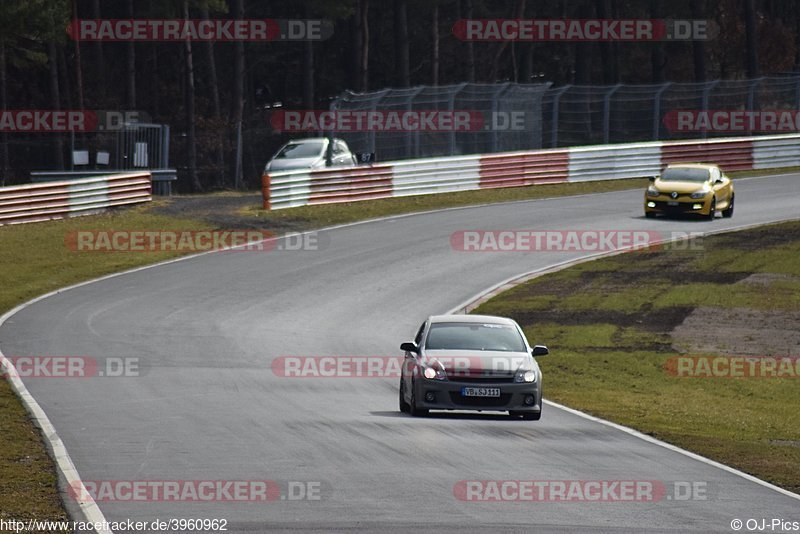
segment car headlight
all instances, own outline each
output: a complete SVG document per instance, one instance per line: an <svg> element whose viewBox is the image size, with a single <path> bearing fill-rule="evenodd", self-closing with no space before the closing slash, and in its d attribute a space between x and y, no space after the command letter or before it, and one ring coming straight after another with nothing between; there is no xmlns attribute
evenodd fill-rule
<svg viewBox="0 0 800 534"><path fill-rule="evenodd" d="M446 375L445 371L441 370L437 370L431 367L425 367L423 374L426 379L446 380Z"/></svg>
<svg viewBox="0 0 800 534"><path fill-rule="evenodd" d="M660 195L660 191L657 189L653 187L649 187L647 190L647 195L650 196L658 196Z"/></svg>
<svg viewBox="0 0 800 534"><path fill-rule="evenodd" d="M515 375L514 382L522 382L531 383L536 381L536 372L533 370L529 370L527 371L518 371Z"/></svg>
<svg viewBox="0 0 800 534"><path fill-rule="evenodd" d="M700 199L705 197L709 192L708 190L701 190L691 193L690 197L693 199Z"/></svg>

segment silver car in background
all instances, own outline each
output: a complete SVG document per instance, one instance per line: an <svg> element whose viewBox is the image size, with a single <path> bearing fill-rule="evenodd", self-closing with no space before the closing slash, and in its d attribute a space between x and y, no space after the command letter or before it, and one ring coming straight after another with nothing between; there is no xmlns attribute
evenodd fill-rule
<svg viewBox="0 0 800 534"><path fill-rule="evenodd" d="M326 168L328 146L331 146L331 166L340 167L351 167L356 165L356 159L345 141L335 138L331 140L324 138L310 138L293 140L282 146L265 167L265 172L275 172L306 169L310 170Z"/></svg>
<svg viewBox="0 0 800 534"><path fill-rule="evenodd" d="M530 346L520 326L513 319L479 315L444 315L429 317L420 327L413 342L402 343L401 348L405 353L399 388L399 411L417 416L427 415L430 410L453 410L508 411L509 415L532 420L540 420L542 408L542 374L534 357L547 355L550 351L543 345Z"/></svg>

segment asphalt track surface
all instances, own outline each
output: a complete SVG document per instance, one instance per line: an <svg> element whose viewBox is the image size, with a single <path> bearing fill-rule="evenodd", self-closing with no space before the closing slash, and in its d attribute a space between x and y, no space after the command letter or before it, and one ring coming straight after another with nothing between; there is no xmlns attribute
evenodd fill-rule
<svg viewBox="0 0 800 534"><path fill-rule="evenodd" d="M541 422L511 420L504 415L443 413L417 419L397 412L397 378L288 378L275 375L270 363L279 356L400 356L399 343L410 339L426 315L445 312L504 279L588 254L584 252L468 253L451 249L450 234L464 229L641 230L689 232L763 223L799 216L800 175L783 175L736 181L736 216L711 222L643 218L639 190L438 211L336 228L319 233L319 250L212 253L133 272L61 292L22 309L0 327L0 349L6 355L87 355L98 359L139 357L141 372L137 377L25 378L25 384L52 421L84 481L183 480L271 480L287 491L289 481L319 483L319 500L252 502L97 502L106 518L111 521L180 518L226 518L229 532L305 531L602 532L730 532L732 518L800 519L800 501L735 474L551 405L545 405ZM669 495L653 502L464 502L454 497L454 487L462 480L617 480L658 481ZM676 481L701 484L706 499L672 499ZM558 359L556 346L548 358Z"/></svg>

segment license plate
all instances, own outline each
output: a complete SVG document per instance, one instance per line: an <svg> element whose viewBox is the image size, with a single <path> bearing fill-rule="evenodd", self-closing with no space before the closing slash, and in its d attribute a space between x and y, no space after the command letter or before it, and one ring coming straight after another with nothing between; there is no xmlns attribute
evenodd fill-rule
<svg viewBox="0 0 800 534"><path fill-rule="evenodd" d="M678 206L679 204L679 202L675 201L669 201L666 203L670 206Z"/></svg>
<svg viewBox="0 0 800 534"><path fill-rule="evenodd" d="M500 397L500 388L469 387L463 387L461 391L462 396L481 397Z"/></svg>

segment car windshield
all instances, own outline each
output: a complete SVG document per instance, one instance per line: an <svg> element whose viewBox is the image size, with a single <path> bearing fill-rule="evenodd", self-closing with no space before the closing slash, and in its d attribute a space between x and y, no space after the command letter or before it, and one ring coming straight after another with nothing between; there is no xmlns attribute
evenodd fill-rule
<svg viewBox="0 0 800 534"><path fill-rule="evenodd" d="M277 159L307 158L320 156L324 146L323 142L318 142L290 143L283 147L275 157Z"/></svg>
<svg viewBox="0 0 800 534"><path fill-rule="evenodd" d="M663 173L661 177L661 181L678 181L705 182L709 177L709 170L701 168L679 167L674 168L667 168Z"/></svg>
<svg viewBox="0 0 800 534"><path fill-rule="evenodd" d="M522 352L526 351L525 344L521 335L516 328L511 325L488 323L433 323L430 328L425 346L426 350L476 350Z"/></svg>

